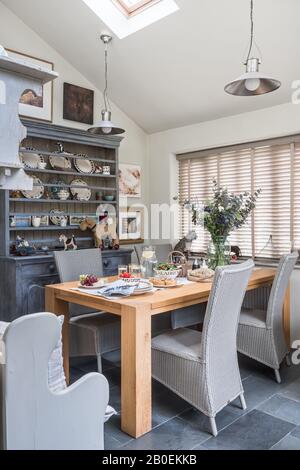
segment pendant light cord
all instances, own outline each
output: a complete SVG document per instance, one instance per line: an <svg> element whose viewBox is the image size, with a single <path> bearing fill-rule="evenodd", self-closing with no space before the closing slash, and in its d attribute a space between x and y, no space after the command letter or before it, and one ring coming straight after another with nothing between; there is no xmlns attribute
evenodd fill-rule
<svg viewBox="0 0 300 470"><path fill-rule="evenodd" d="M251 0L251 9L250 13L251 27L251 36L250 45L247 57L247 63L249 59L252 51L254 39L254 13L253 15L254 5L253 0Z"/></svg>
<svg viewBox="0 0 300 470"><path fill-rule="evenodd" d="M110 104L108 96L108 45L106 42L105 47L105 88L103 94L105 109L105 111L110 111Z"/></svg>

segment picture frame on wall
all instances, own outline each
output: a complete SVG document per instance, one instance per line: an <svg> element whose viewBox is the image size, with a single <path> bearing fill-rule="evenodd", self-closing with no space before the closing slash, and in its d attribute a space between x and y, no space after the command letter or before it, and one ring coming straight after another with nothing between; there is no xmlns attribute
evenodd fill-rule
<svg viewBox="0 0 300 470"><path fill-rule="evenodd" d="M30 89L25 89L20 99L19 111L20 117L33 119L41 121L52 122L53 118L53 82L49 82L44 85L40 85L38 91ZM37 66L41 67L50 71L54 71L54 64L46 60L42 59L20 52L7 48L8 56L24 62L30 62Z"/></svg>
<svg viewBox="0 0 300 470"><path fill-rule="evenodd" d="M143 221L144 217L142 208L137 209L131 208L126 209L120 209L119 216L119 237L122 244L133 242L136 243L143 243Z"/></svg>
<svg viewBox="0 0 300 470"><path fill-rule="evenodd" d="M94 91L89 89L88 89L68 83L64 83L63 98L63 119L77 122L90 125L94 125Z"/></svg>
<svg viewBox="0 0 300 470"><path fill-rule="evenodd" d="M133 164L122 164L122 162L119 166L119 191L120 197L141 198L141 166Z"/></svg>

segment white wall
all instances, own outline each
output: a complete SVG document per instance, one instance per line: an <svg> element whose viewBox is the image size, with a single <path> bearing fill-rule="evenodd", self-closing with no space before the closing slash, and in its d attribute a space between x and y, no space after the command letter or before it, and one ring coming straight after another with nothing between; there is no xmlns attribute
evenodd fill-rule
<svg viewBox="0 0 300 470"><path fill-rule="evenodd" d="M66 82L91 89L95 90L95 119L99 118L102 107L102 93L86 80L86 78L70 65L68 62L46 43L33 31L29 28L16 16L0 2L0 43L5 47L53 62L55 69L60 75L58 79L54 82L54 104L53 123L64 126L84 129L88 127L87 125L69 121L63 119L63 83ZM113 118L114 122L126 129L125 137L120 149L120 161L126 163L133 163L141 165L143 178L142 185L142 198L139 202L147 204L149 195L147 157L147 136L143 130L130 119L118 108L112 104Z"/></svg>

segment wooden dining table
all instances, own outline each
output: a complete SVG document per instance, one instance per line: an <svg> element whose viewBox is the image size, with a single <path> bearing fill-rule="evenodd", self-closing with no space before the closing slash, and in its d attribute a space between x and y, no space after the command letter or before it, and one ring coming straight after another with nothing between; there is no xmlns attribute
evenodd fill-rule
<svg viewBox="0 0 300 470"><path fill-rule="evenodd" d="M189 283L177 288L160 290L153 293L129 297L116 300L111 300L85 292L74 290L78 285L78 281L46 286L46 311L65 316L62 337L63 347L64 365L67 381L69 377L69 315L68 302L91 308L96 311L104 311L120 317L121 321L121 426L122 430L136 439L152 429L151 352L151 317L185 307L207 302L211 288L211 283ZM251 290L271 285L275 276L275 270L268 268L256 268L252 274L247 289ZM285 331L288 341L290 334L289 330L290 316L289 289L287 290L283 312L283 319ZM234 295L233 291L228 295Z"/></svg>

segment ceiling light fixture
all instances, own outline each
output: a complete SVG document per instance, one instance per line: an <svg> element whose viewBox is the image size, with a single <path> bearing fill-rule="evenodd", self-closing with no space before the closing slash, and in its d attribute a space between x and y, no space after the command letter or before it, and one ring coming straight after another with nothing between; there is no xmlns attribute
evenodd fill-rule
<svg viewBox="0 0 300 470"><path fill-rule="evenodd" d="M258 58L251 57L254 41L254 26L253 11L254 9L253 0L251 0L251 11L250 15L251 21L251 36L249 52L245 64L247 72L237 79L225 86L225 91L231 95L242 96L251 96L260 95L272 92L276 90L281 86L281 82L275 79L270 78L260 73L259 68L262 61Z"/></svg>
<svg viewBox="0 0 300 470"><path fill-rule="evenodd" d="M111 121L111 111L110 104L108 96L108 44L112 41L112 37L108 34L104 34L100 37L105 46L105 88L103 92L104 108L101 112L102 118L99 122L96 122L95 126L87 130L91 133L99 135L113 135L122 134L126 131L124 129L116 127Z"/></svg>

